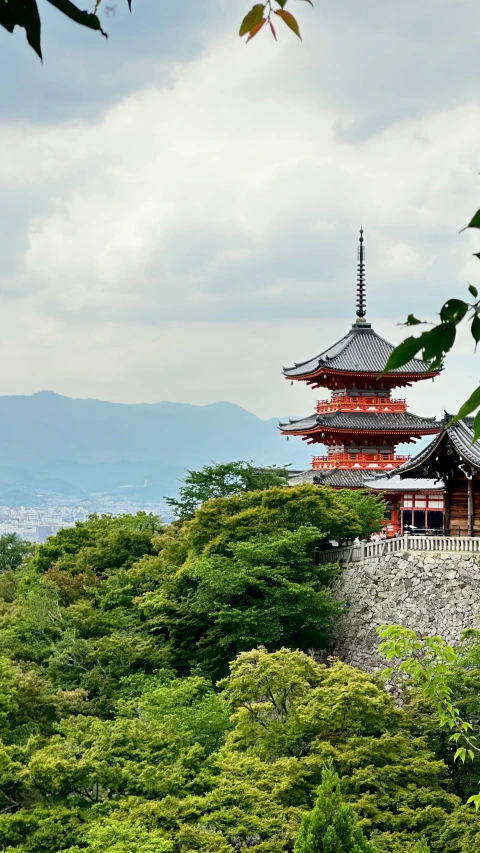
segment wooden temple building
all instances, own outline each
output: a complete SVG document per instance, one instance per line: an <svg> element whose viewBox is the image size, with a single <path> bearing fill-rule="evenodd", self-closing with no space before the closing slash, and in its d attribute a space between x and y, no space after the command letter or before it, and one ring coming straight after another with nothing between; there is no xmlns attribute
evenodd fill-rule
<svg viewBox="0 0 480 853"><path fill-rule="evenodd" d="M443 530L446 535L455 536L480 536L480 443L473 444L473 418L468 418L448 426L453 416L446 414L441 432L423 451L400 467L397 473L402 481L414 484L422 482L426 478L430 478L443 486L444 492L444 509ZM414 517L418 511L417 504L419 492L411 490L409 495L411 507L403 509L403 523L405 527L411 524L414 530L422 519Z"/></svg>
<svg viewBox="0 0 480 853"><path fill-rule="evenodd" d="M442 425L433 418L420 416L407 411L407 400L392 397L392 391L438 375L438 371L430 369L429 363L416 359L382 376L382 371L394 347L374 331L366 316L365 262L363 230L361 230L358 251L356 318L350 330L342 339L311 359L283 369L284 376L291 381L305 382L313 388L327 388L331 397L317 401L315 413L307 417L280 422L279 427L283 435L300 437L309 444L325 445L327 455L313 455L311 468L292 477L292 484L306 482L330 485L335 488L375 488L375 479L392 473L410 461L408 456L396 455L397 444L411 443L423 436L439 434ZM393 494L393 484L389 483L390 536L399 530L404 497L403 485ZM422 486L427 507L430 499L438 513L441 500L438 486L432 482Z"/></svg>

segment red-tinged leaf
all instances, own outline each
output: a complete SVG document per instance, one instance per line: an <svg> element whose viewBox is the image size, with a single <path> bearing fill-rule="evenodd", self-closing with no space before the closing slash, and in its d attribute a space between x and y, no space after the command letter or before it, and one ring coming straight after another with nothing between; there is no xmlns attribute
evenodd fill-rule
<svg viewBox="0 0 480 853"><path fill-rule="evenodd" d="M299 38L301 41L301 36L298 23L293 15L283 9L275 10L275 14L282 18L285 23Z"/></svg>
<svg viewBox="0 0 480 853"><path fill-rule="evenodd" d="M266 19L262 19L262 21L258 24L253 27L249 34L247 39L247 43L253 38L255 37L260 30L264 25L266 21Z"/></svg>
<svg viewBox="0 0 480 853"><path fill-rule="evenodd" d="M250 33L255 26L262 22L263 17L264 5L262 4L255 4L243 19L239 32L241 37Z"/></svg>
<svg viewBox="0 0 480 853"><path fill-rule="evenodd" d="M272 22L270 21L269 23L272 34L275 39L276 41L277 39L276 32Z"/></svg>
<svg viewBox="0 0 480 853"><path fill-rule="evenodd" d="M480 228L480 209L479 209L472 218L468 225L463 228L460 233L468 228Z"/></svg>

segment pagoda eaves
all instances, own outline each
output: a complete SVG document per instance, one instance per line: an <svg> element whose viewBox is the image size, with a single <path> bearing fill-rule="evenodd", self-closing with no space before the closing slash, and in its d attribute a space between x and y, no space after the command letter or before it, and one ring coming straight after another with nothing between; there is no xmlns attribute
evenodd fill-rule
<svg viewBox="0 0 480 853"><path fill-rule="evenodd" d="M285 377L292 380L303 381L317 388L322 387L333 389L344 388L364 388L390 389L409 385L420 380L437 376L439 371L430 369L430 363L419 359L413 359L405 365L380 377L394 346L377 334L363 318L357 318L350 331L338 342L314 358L282 370Z"/></svg>
<svg viewBox="0 0 480 853"><path fill-rule="evenodd" d="M310 444L323 444L329 448L327 457L313 457L312 471L338 472L342 482L345 476L340 471L354 471L393 470L406 462L408 457L395 455L395 446L400 443L409 443L422 436L438 434L440 426L434 418L421 417L407 411L407 401L391 399L391 389L436 376L440 371L431 368L431 362L413 359L405 365L387 373L382 373L394 346L374 332L366 317L366 303L363 234L361 229L358 253L357 294L356 301L357 317L349 332L338 342L314 358L282 370L289 380L303 381L314 387L326 387L332 390L331 400L318 401L315 413L305 418L293 419L278 424L282 434L299 436Z"/></svg>

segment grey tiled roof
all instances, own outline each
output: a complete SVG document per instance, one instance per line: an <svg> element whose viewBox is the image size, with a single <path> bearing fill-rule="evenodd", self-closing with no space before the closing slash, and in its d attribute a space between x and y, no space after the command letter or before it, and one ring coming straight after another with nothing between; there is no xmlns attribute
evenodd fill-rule
<svg viewBox="0 0 480 853"><path fill-rule="evenodd" d="M408 462L397 469L395 473L402 477L409 474L415 478L417 471L421 476L425 476L425 467L427 471L430 464L433 468L438 455L441 451L444 444L448 443L455 449L461 460L470 464L475 468L480 469L480 441L472 445L473 435L473 418L466 418L450 426L446 426L452 416L446 413L444 421L444 427L441 433L422 451Z"/></svg>
<svg viewBox="0 0 480 853"><path fill-rule="evenodd" d="M444 489L444 482L431 479L426 479L400 478L395 471L389 477L383 476L370 483L369 488L375 491L400 492L404 492L420 490L425 491L440 491Z"/></svg>
<svg viewBox="0 0 480 853"><path fill-rule="evenodd" d="M289 484L291 487L305 483L312 483L316 485L329 485L339 488L362 488L374 480L378 472L372 473L360 470L351 470L335 469L324 471L310 469L300 472L293 472L289 479Z"/></svg>
<svg viewBox="0 0 480 853"><path fill-rule="evenodd" d="M434 418L421 417L409 412L400 413L348 412L336 411L331 413L315 414L303 419L290 419L285 422L280 422L279 427L284 432L295 432L321 428L350 431L363 430L401 432L409 433L414 432L433 433L441 429L441 424Z"/></svg>
<svg viewBox="0 0 480 853"><path fill-rule="evenodd" d="M364 488L369 486L369 484L376 478L366 471L336 469L328 471L314 471L315 475L314 482L319 485L328 485L339 488Z"/></svg>
<svg viewBox="0 0 480 853"><path fill-rule="evenodd" d="M292 377L316 373L319 369L324 368L352 373L370 373L377 374L382 372L394 346L374 332L369 324L355 323L347 334L338 342L314 358L284 369L284 376ZM415 374L420 375L429 370L429 363L418 359L413 359L405 365L392 371L395 374Z"/></svg>

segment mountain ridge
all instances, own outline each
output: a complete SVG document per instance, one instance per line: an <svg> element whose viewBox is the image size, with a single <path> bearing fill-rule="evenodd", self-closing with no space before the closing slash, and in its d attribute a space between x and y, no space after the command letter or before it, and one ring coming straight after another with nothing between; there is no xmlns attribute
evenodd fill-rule
<svg viewBox="0 0 480 853"><path fill-rule="evenodd" d="M63 462L86 464L152 462L183 469L202 466L212 461L229 461L233 459L248 459L257 464L291 464L295 467L308 465L309 452L297 442L288 444L278 431L276 418L264 420L235 403L223 401L202 405L164 401L153 403L119 403L88 398L72 398L47 389L30 395L0 396L0 466L47 465Z"/></svg>

